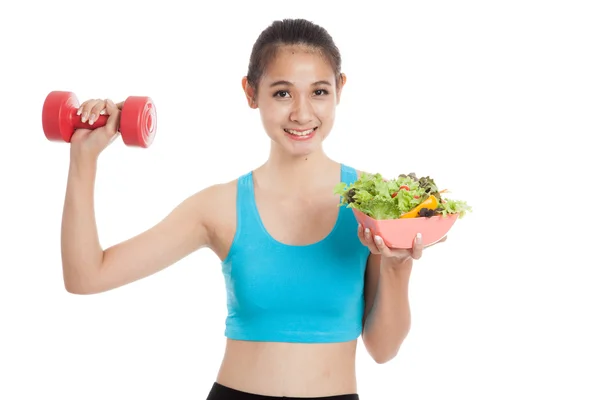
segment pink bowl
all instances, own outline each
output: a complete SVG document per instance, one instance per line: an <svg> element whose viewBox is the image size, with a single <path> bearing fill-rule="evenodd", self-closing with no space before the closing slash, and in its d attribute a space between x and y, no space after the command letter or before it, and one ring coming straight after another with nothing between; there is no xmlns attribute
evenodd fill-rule
<svg viewBox="0 0 600 400"><path fill-rule="evenodd" d="M377 220L352 207L352 210L358 222L366 228L370 229L373 235L377 235L381 237L386 245L391 248L406 249L411 249L417 233L421 233L424 247L433 244L445 236L458 218L458 214L449 214L445 217L439 216L398 219L384 220Z"/></svg>

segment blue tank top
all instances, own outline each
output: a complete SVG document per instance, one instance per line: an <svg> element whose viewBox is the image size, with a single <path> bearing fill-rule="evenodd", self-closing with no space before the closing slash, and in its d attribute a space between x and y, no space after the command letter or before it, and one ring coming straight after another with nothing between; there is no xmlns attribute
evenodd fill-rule
<svg viewBox="0 0 600 400"><path fill-rule="evenodd" d="M362 321L364 309L364 276L369 250L361 244L357 236L357 222L351 210L345 207L339 207L337 220L333 229L323 240L310 245L298 246L284 244L272 238L263 225L255 202L253 176L250 171L238 179L236 204L237 214L237 226L230 252L222 263L222 270L225 281L228 314L225 325L225 336L232 340L320 343L349 341L358 338L362 331ZM356 169L341 164L341 181L349 184L357 179Z"/></svg>

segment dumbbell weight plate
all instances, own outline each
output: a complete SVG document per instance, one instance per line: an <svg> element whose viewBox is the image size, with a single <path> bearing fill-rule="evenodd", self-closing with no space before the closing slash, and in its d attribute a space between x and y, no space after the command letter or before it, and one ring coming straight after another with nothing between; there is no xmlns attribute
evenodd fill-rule
<svg viewBox="0 0 600 400"><path fill-rule="evenodd" d="M74 109L78 109L80 105L76 96L72 92L56 91L52 91L46 98L43 106L42 119L42 125L44 133L48 140L69 142L73 133L73 124L71 120L71 116Z"/></svg>
<svg viewBox="0 0 600 400"><path fill-rule="evenodd" d="M150 146L155 138L156 130L156 109L150 97L134 96L130 96L125 101L122 108L119 130L123 140L126 145L146 148Z"/></svg>

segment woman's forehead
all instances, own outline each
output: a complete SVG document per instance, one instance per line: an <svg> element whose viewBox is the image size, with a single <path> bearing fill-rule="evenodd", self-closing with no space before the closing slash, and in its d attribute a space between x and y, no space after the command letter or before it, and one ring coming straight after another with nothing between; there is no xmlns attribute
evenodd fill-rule
<svg viewBox="0 0 600 400"><path fill-rule="evenodd" d="M287 82L293 84L312 84L321 81L327 81L331 82L334 72L328 60L319 52L314 50L308 51L296 48L294 49L281 49L271 61L265 71L264 83L271 85L276 82Z"/></svg>

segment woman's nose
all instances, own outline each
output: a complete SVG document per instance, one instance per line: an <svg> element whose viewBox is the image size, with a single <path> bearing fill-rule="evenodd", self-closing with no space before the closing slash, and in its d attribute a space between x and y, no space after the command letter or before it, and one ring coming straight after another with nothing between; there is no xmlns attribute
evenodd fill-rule
<svg viewBox="0 0 600 400"><path fill-rule="evenodd" d="M305 124L313 120L314 111L311 104L309 100L303 99L301 98L296 101L293 109L290 115L290 119L295 122L301 125Z"/></svg>

